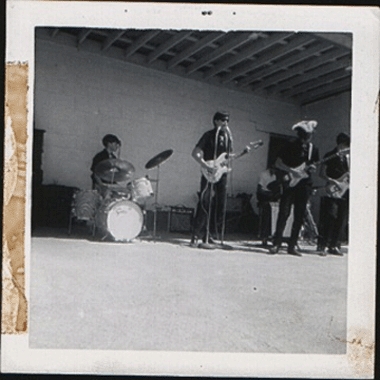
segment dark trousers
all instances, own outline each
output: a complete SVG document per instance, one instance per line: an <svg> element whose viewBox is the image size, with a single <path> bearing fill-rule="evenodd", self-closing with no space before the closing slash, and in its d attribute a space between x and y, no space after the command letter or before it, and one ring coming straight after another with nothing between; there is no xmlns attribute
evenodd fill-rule
<svg viewBox="0 0 380 380"><path fill-rule="evenodd" d="M303 223L306 208L308 200L311 194L311 186L304 184L299 184L294 187L285 188L280 200L279 211L274 239L274 245L281 245L283 234L286 224L286 223L291 211L291 206L294 205L294 219L291 231L291 235L289 241L289 247L294 247L297 243L300 230Z"/></svg>
<svg viewBox="0 0 380 380"><path fill-rule="evenodd" d="M218 234L218 227L220 227L223 219L223 214L225 206L227 181L227 176L225 173L218 182L213 184L207 181L205 177L201 176L201 183L199 199L193 224L193 236L204 237L206 234L207 223L209 217L210 226L209 224L211 234ZM209 216L210 204L210 194L211 190L211 212Z"/></svg>
<svg viewBox="0 0 380 380"><path fill-rule="evenodd" d="M323 197L323 215L319 215L323 219L320 223L321 227L319 231L318 246L320 250L326 247L340 247L343 233L348 221L348 198L338 199L327 197Z"/></svg>

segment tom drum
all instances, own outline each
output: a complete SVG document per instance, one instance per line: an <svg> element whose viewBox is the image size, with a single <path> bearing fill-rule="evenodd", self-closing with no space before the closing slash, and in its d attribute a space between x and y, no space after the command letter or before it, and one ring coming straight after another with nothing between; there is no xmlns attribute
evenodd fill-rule
<svg viewBox="0 0 380 380"><path fill-rule="evenodd" d="M144 177L143 177L133 181L131 190L132 194L132 200L135 202L139 203L143 202L148 198L153 196L154 195L151 183L148 178Z"/></svg>

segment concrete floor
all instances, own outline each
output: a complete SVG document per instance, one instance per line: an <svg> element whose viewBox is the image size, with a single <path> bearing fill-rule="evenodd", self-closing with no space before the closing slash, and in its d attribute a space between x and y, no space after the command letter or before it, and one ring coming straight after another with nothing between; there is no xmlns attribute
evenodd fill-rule
<svg viewBox="0 0 380 380"><path fill-rule="evenodd" d="M298 353L345 354L346 348L347 248L343 257L315 255L315 247L305 245L303 258L282 254L271 256L260 246L260 242L246 239L241 236L226 236L225 242L232 246L233 250L205 250L188 247L188 235L172 234L158 238L155 242L150 239L138 239L131 243L104 241L77 232L68 237L66 231L54 229L36 232L32 238L30 296L30 327L29 340L31 348L143 350L273 353Z"/></svg>

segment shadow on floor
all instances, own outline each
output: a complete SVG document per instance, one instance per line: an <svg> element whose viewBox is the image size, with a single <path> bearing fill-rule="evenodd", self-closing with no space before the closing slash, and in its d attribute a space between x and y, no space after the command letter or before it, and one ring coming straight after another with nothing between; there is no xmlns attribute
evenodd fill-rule
<svg viewBox="0 0 380 380"><path fill-rule="evenodd" d="M76 224L69 235L67 228L40 227L35 229L32 233L32 237L38 237L64 239L79 240L86 240L92 242L113 242L121 244L131 244L141 242L164 243L190 248L190 241L191 237L190 233L186 233L162 231L157 231L155 235L150 231L141 231L139 235L130 242L124 241L116 241L108 234L103 235L100 231L96 231L94 236L92 233L92 226L88 225L85 222ZM267 254L272 243L263 244L262 241L252 234L231 233L224 236L223 244L219 244L213 247L213 249L219 249L227 251L237 251L249 253L255 252L258 253ZM304 255L318 255L315 244L305 241L299 241L299 246L300 252ZM285 240L278 255L285 255L287 246ZM348 246L344 246L341 251L345 254L348 253Z"/></svg>

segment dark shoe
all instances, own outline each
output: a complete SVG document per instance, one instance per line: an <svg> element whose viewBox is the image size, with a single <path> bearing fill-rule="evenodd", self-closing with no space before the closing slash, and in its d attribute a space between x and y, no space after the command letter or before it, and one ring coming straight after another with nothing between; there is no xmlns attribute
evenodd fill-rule
<svg viewBox="0 0 380 380"><path fill-rule="evenodd" d="M331 254L339 256L343 256L343 253L336 247L331 247L328 249L328 253Z"/></svg>
<svg viewBox="0 0 380 380"><path fill-rule="evenodd" d="M327 256L326 248L322 246L318 246L316 250L317 251L319 256Z"/></svg>
<svg viewBox="0 0 380 380"><path fill-rule="evenodd" d="M192 248L198 247L198 237L196 236L192 236L190 243L190 247L194 247Z"/></svg>
<svg viewBox="0 0 380 380"><path fill-rule="evenodd" d="M287 250L288 254L300 257L303 255L294 247L291 246L287 248L289 249Z"/></svg>
<svg viewBox="0 0 380 380"><path fill-rule="evenodd" d="M217 242L210 236L209 235L208 242L210 244L217 244ZM202 237L204 238L202 239L203 243L206 243L206 237Z"/></svg>
<svg viewBox="0 0 380 380"><path fill-rule="evenodd" d="M278 245L274 245L269 249L269 253L272 254L277 254L279 252L280 246Z"/></svg>

